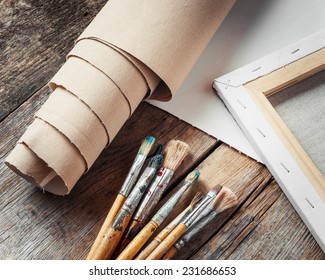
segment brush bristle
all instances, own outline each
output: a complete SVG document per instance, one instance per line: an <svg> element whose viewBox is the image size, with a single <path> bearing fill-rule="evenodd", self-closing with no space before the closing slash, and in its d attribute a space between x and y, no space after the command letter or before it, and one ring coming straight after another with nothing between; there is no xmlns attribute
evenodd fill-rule
<svg viewBox="0 0 325 280"><path fill-rule="evenodd" d="M216 213L220 213L230 208L234 207L238 204L238 200L236 195L235 195L233 191L226 187L222 187L222 188L217 195L215 199L211 202L211 206L214 208Z"/></svg>
<svg viewBox="0 0 325 280"><path fill-rule="evenodd" d="M151 149L155 141L155 138L151 136L147 136L143 141L139 149L138 154L139 155L147 156Z"/></svg>
<svg viewBox="0 0 325 280"><path fill-rule="evenodd" d="M163 160L163 156L158 154L159 155L155 155L154 158L153 156L148 165L148 166L156 169L160 169L159 168L162 164Z"/></svg>
<svg viewBox="0 0 325 280"><path fill-rule="evenodd" d="M184 142L177 140L172 140L167 143L165 150L165 154L164 167L171 170L176 170L183 160L188 154L190 149L188 144Z"/></svg>
<svg viewBox="0 0 325 280"><path fill-rule="evenodd" d="M190 208L192 209L200 202L203 196L201 192L197 192L194 196L192 200L191 199Z"/></svg>
<svg viewBox="0 0 325 280"><path fill-rule="evenodd" d="M198 180L200 176L200 172L197 170L195 170L193 171L187 175L187 177L185 179L186 182L193 184Z"/></svg>
<svg viewBox="0 0 325 280"><path fill-rule="evenodd" d="M209 191L212 192L216 195L218 195L219 191L220 192L223 187L221 185L217 185L211 190Z"/></svg>
<svg viewBox="0 0 325 280"><path fill-rule="evenodd" d="M164 147L163 144L159 144L156 149L154 153L153 152L153 156L157 155L162 153L163 147Z"/></svg>

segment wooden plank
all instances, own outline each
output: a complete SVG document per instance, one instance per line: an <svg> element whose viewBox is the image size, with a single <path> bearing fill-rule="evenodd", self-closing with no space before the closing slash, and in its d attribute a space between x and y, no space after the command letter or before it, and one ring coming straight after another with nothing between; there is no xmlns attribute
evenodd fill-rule
<svg viewBox="0 0 325 280"><path fill-rule="evenodd" d="M253 200L248 200L241 208L232 219L228 221L220 231L194 255L194 259L325 259L325 255L315 241L310 233L278 186L274 180L272 183L267 185L264 191L257 195L255 195Z"/></svg>
<svg viewBox="0 0 325 280"><path fill-rule="evenodd" d="M183 178L196 162L200 162L218 143L217 140L161 110L147 103L142 103L117 136L109 147L109 149L105 149L89 172L82 177L71 193L65 197L60 197L45 193L27 183L4 166L3 161L30 122L33 114L50 93L46 86L0 123L0 138L5 140L0 142L0 206L2 210L2 217L0 221L0 259L84 259L128 171L142 139L148 134L155 136L158 142L166 143L168 140L176 138L185 141L191 146L192 154L184 162L175 175L171 184L175 184Z"/></svg>
<svg viewBox="0 0 325 280"><path fill-rule="evenodd" d="M245 210L247 205L254 205L259 200L257 209L267 209L279 196L282 191L267 187L271 177L264 166L223 144L219 148L216 140L172 116L144 102L115 139L109 149L104 151L89 173L85 174L71 194L65 197L58 197L47 193L43 193L15 175L0 164L1 184L0 206L3 210L3 217L0 221L0 259L84 259L97 233L123 179L128 169L125 163L130 163L142 136L150 132L156 132L158 138L164 142L171 138L188 139L193 151L193 157L189 158L173 180L175 186L183 179L187 172L199 166L203 179L200 185L202 191L214 185L220 183L234 190L244 206L239 208L235 216ZM199 260L203 249L194 254L211 237L211 241L203 247L210 253L218 251L209 258L236 258L236 254L241 252L240 248L241 240L245 240L259 219L246 214L240 221L232 218L234 208L220 217L212 225L213 229L207 229L194 244L195 246L186 250L186 255L179 255L178 258L185 258L191 256ZM0 144L1 162L31 120L32 113L45 101L49 91L45 86L41 91L2 122L0 128L0 138L6 140ZM302 244L303 251L296 255L300 258L323 258L321 251L306 229L295 234L298 240L303 239L306 234L308 238ZM297 225L283 223L280 228L278 223L275 227L277 231L283 232L294 231ZM278 258L290 258L297 245L292 241L290 247ZM260 237L267 233L263 228L250 243L257 244ZM220 251L220 245L210 242L221 239L228 241L223 245L222 255ZM274 216L279 215L284 208L274 207ZM257 258L270 258L270 252L266 251ZM264 238L261 247L270 241ZM294 211L287 202L287 210ZM303 223L299 220L298 227L304 227ZM244 233L237 232L244 227ZM305 250L310 246L311 250Z"/></svg>
<svg viewBox="0 0 325 280"><path fill-rule="evenodd" d="M3 1L0 11L0 59L1 63L0 76L0 90L1 88L0 101L1 106L0 115L0 121L45 84L64 62L65 56L72 47L74 42L77 37L107 1L106 0L92 1L77 0L72 2L63 0L55 1L34 2L22 0L24 1Z"/></svg>
<svg viewBox="0 0 325 280"><path fill-rule="evenodd" d="M186 196L187 204L189 203L191 198L196 190L199 190L203 193L205 193L214 186L218 184L230 188L238 197L239 203L238 207L256 191L260 192L265 186L271 178L269 171L261 164L252 159L242 155L235 150L224 144L222 144L198 166L198 169L201 173L201 179L197 187L191 189L191 195ZM223 224L232 214L237 209L231 209L218 216L217 223L214 219L210 224L210 226L200 233L199 237L185 247L175 258L180 259L188 258L190 256L202 246L212 236L221 229ZM182 210L177 208L183 207L183 199L182 199L171 216L174 217Z"/></svg>

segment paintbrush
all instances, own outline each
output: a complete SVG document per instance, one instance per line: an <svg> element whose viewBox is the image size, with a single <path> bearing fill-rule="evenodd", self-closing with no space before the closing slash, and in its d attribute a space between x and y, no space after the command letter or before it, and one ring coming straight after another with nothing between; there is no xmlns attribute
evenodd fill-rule
<svg viewBox="0 0 325 280"><path fill-rule="evenodd" d="M183 217L179 224L175 228L158 246L154 249L146 259L149 260L156 260L161 258L178 239L182 236L195 220L213 199L215 198L222 188L221 186L217 186L210 191L206 195L191 212Z"/></svg>
<svg viewBox="0 0 325 280"><path fill-rule="evenodd" d="M128 197L115 217L111 225L104 234L101 238L101 242L99 247L97 248L96 253L92 255L93 259L107 259L111 257L131 218L134 211L142 196L146 190L162 163L163 157L160 155L155 155L151 160Z"/></svg>
<svg viewBox="0 0 325 280"><path fill-rule="evenodd" d="M148 240L152 236L156 230L164 221L173 209L176 204L189 187L193 185L198 179L200 175L199 171L195 170L188 175L185 179L183 184L166 202L157 212L146 225L131 241L117 258L119 260L127 259L129 260L133 258L139 251Z"/></svg>
<svg viewBox="0 0 325 280"><path fill-rule="evenodd" d="M200 215L184 234L166 253L163 257L163 259L171 259L187 244L193 241L204 228L219 214L223 212L228 209L232 208L238 205L238 201L237 197L229 188L223 187L219 194Z"/></svg>
<svg viewBox="0 0 325 280"><path fill-rule="evenodd" d="M147 191L145 195L137 209L127 230L118 248L116 257L118 256L137 234L141 230L152 213L158 202L162 196L175 171L182 162L189 152L189 148L188 144L178 140L170 140L165 147L164 156L164 162L162 167L158 170L157 175Z"/></svg>
<svg viewBox="0 0 325 280"><path fill-rule="evenodd" d="M107 216L106 217L104 222L86 259L97 259L98 251L101 251L102 246L103 242L105 244L104 238L108 229L109 229L116 215L125 201L135 183L139 173L145 161L147 156L151 149L155 141L155 138L151 136L147 136L143 141L133 162L125 180Z"/></svg>
<svg viewBox="0 0 325 280"><path fill-rule="evenodd" d="M136 260L142 260L146 259L149 255L162 241L180 222L183 217L194 209L194 208L200 201L203 195L199 192L197 192L194 196L189 206L188 206L179 214L164 228L157 234L154 238L138 255L135 259Z"/></svg>

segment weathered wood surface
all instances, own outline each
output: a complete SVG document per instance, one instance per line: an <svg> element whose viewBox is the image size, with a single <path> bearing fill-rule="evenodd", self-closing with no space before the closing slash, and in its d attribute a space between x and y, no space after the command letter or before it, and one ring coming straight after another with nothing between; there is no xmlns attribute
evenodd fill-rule
<svg viewBox="0 0 325 280"><path fill-rule="evenodd" d="M84 259L92 244L138 149L141 139L148 134L154 135L160 142L165 143L169 140L175 138L185 141L191 146L192 153L177 171L164 200L176 189L189 171L198 168L202 174L202 179L196 188L204 191L219 183L231 188L238 196L240 203L238 207L222 214L184 251L175 258L210 259L325 259L325 256L266 168L253 160L241 154L210 136L167 113L146 103L142 103L108 148L104 150L89 172L83 176L70 194L64 197L55 196L37 189L13 173L3 165L4 160L31 121L34 113L46 99L50 92L46 83L64 61L64 56L70 49L76 37L99 10L106 1L49 1L41 2L24 0L17 3L13 1L0 1L0 60L1 64L0 89L0 206L1 210L0 223L0 259ZM187 204L195 190L193 188L177 207Z"/></svg>
<svg viewBox="0 0 325 280"><path fill-rule="evenodd" d="M50 1L40 1L24 0L20 1L2 0L0 3L0 52L1 50L0 69L0 102L1 106L0 115L0 120L17 107L45 84L65 60L65 56L71 48L76 38L88 24L106 2L105 0L93 1L86 0L66 1L62 0Z"/></svg>

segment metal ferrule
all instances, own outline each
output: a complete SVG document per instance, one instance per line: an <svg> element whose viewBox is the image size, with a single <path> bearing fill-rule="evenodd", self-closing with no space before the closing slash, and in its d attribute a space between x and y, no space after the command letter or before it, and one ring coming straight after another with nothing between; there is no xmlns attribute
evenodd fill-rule
<svg viewBox="0 0 325 280"><path fill-rule="evenodd" d="M135 214L134 219L135 219L141 222L145 222L145 221L151 213L151 212L156 206L166 188L174 173L174 171L163 167L161 167L158 171L156 176L154 180L147 191L143 200Z"/></svg>
<svg viewBox="0 0 325 280"><path fill-rule="evenodd" d="M178 242L177 245L180 248L192 241L199 233L208 224L214 219L217 214L214 210L214 209L209 207L204 210L192 224L187 230Z"/></svg>
<svg viewBox="0 0 325 280"><path fill-rule="evenodd" d="M122 207L123 209L127 211L131 214L133 213L136 207L147 189L157 170L153 167L147 167L144 171L140 178L131 192Z"/></svg>
<svg viewBox="0 0 325 280"><path fill-rule="evenodd" d="M185 181L180 189L172 195L170 199L161 207L153 217L152 220L158 224L159 225L163 222L172 210L181 197L184 193L192 184L191 182Z"/></svg>
<svg viewBox="0 0 325 280"><path fill-rule="evenodd" d="M187 215L184 218L181 222L188 228L202 212L213 199L216 195L216 193L212 191L210 191L195 208Z"/></svg>
<svg viewBox="0 0 325 280"><path fill-rule="evenodd" d="M123 229L123 222L126 216L130 214L129 213L123 209L121 209L118 213L114 219L112 224L112 228L116 231L122 231Z"/></svg>
<svg viewBox="0 0 325 280"><path fill-rule="evenodd" d="M174 246L179 252L185 245L185 244L183 240L181 239L177 241L174 245Z"/></svg>
<svg viewBox="0 0 325 280"><path fill-rule="evenodd" d="M137 155L134 160L132 165L122 186L119 192L119 194L120 194L126 197L128 196L133 186L144 163L146 158L144 155Z"/></svg>

